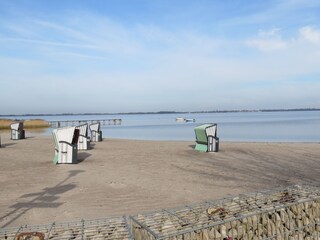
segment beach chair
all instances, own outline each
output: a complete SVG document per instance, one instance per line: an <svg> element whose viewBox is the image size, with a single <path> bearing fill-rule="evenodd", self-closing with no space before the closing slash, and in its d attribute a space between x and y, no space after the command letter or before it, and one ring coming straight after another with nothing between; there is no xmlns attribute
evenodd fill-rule
<svg viewBox="0 0 320 240"><path fill-rule="evenodd" d="M55 153L53 161L55 164L64 163L77 163L77 144L79 136L79 129L76 129L76 127L64 127L66 128L62 128L54 129L52 133L54 141L55 147Z"/></svg>
<svg viewBox="0 0 320 240"><path fill-rule="evenodd" d="M90 147L90 140L88 136L88 124L84 124L82 125L76 126L76 130L77 128L79 131L79 136L77 146L78 146L78 150L88 150Z"/></svg>
<svg viewBox="0 0 320 240"><path fill-rule="evenodd" d="M102 131L100 129L100 122L98 122L96 123L90 124L89 126L91 133L91 141L94 142L98 142L102 141Z"/></svg>
<svg viewBox="0 0 320 240"><path fill-rule="evenodd" d="M218 152L219 150L219 139L217 136L217 124L206 124L198 126L193 130L195 130L196 140L196 144L195 149L199 151L206 152Z"/></svg>
<svg viewBox="0 0 320 240"><path fill-rule="evenodd" d="M23 129L23 122L16 122L11 124L11 139L14 140L24 139L25 137L25 131Z"/></svg>

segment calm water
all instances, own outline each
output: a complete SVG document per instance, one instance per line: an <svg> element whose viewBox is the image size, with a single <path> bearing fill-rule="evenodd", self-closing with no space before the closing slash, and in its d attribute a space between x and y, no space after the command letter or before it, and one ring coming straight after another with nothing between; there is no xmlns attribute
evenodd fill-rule
<svg viewBox="0 0 320 240"><path fill-rule="evenodd" d="M320 142L320 111L294 111L292 112L248 112L226 113L177 114L147 114L125 115L95 115L85 116L81 115L65 116L34 116L31 118L41 118L47 120L62 120L103 119L122 118L122 125L110 125L102 126L103 137L110 138L140 139L149 140L188 140L193 141L195 138L194 131L194 127L206 123L218 123L218 135L221 141L248 141L275 142L279 141L292 142ZM175 121L176 117L193 118L197 120L194 122L186 122L180 123ZM39 134L50 135L52 128Z"/></svg>

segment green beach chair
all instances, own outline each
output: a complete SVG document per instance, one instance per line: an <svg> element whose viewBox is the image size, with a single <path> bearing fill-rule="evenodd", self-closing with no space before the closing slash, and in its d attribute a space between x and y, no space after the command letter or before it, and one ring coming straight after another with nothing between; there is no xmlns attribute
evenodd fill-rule
<svg viewBox="0 0 320 240"><path fill-rule="evenodd" d="M195 131L196 139L196 144L195 149L199 151L206 152L218 152L219 150L219 139L217 136L217 124L206 124L198 126L193 130Z"/></svg>
<svg viewBox="0 0 320 240"><path fill-rule="evenodd" d="M54 129L52 132L52 134L55 146L53 147L55 148L54 151L54 156L53 163L56 164L58 163L58 159L59 147L59 143L56 135L57 129Z"/></svg>

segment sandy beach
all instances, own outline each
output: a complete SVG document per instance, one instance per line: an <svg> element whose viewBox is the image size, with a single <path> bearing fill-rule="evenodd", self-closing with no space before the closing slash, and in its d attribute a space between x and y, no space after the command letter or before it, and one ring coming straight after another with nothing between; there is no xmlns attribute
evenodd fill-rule
<svg viewBox="0 0 320 240"><path fill-rule="evenodd" d="M8 227L26 224L37 224L95 218L135 214L194 203L209 199L216 199L247 192L295 184L320 184L320 143L262 143L220 142L220 151L216 153L202 153L194 150L194 142L120 140L105 138L103 142L92 143L92 149L78 152L79 163L72 165L54 165L52 161L54 153L54 145L51 137L41 136L26 132L27 139L13 141L7 132L1 132L0 166L0 227Z"/></svg>

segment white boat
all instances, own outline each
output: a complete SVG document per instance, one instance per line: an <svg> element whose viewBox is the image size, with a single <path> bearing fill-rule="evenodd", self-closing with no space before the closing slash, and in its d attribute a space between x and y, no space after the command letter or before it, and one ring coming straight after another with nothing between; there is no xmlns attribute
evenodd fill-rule
<svg viewBox="0 0 320 240"><path fill-rule="evenodd" d="M185 122L185 118L179 117L177 117L176 120L178 122Z"/></svg>
<svg viewBox="0 0 320 240"><path fill-rule="evenodd" d="M197 120L193 119L185 119L185 122L195 122Z"/></svg>
<svg viewBox="0 0 320 240"><path fill-rule="evenodd" d="M181 117L177 117L176 120L176 122L195 122L195 119L190 119L189 117L189 119Z"/></svg>

